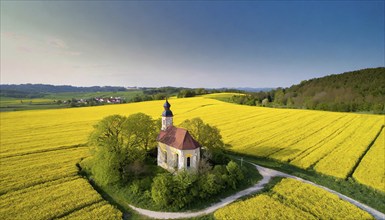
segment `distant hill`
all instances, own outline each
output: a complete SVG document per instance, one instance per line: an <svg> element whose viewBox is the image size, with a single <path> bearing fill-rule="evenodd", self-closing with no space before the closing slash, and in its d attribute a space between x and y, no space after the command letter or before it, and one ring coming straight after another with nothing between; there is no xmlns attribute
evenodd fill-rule
<svg viewBox="0 0 385 220"><path fill-rule="evenodd" d="M79 87L67 85L63 85L55 86L57 85L39 84L22 84L18 85L12 84L3 84L1 85L0 86L0 90L11 90L30 93L51 93L72 92L107 92L122 91L126 91L126 88L122 87L108 86L99 87L101 86L83 87Z"/></svg>
<svg viewBox="0 0 385 220"><path fill-rule="evenodd" d="M246 87L237 87L235 88L230 88L228 89L233 89L242 91L251 92L259 92L264 91L262 92L267 92L272 90L276 88L262 88Z"/></svg>
<svg viewBox="0 0 385 220"><path fill-rule="evenodd" d="M379 67L377 68L371 68L331 75L320 78L316 78L302 81L300 84L294 85L288 88L278 88L270 91L252 92L245 96L241 96L233 97L231 101L239 104L254 105L260 105L272 107L299 108L346 112L362 112L385 113L385 67Z"/></svg>
<svg viewBox="0 0 385 220"><path fill-rule="evenodd" d="M109 92L126 91L127 89L123 87L106 86L102 87L98 86L86 87L78 87L67 85L63 85L55 86L57 85L39 84L22 84L18 85L12 84L2 84L0 87L0 95L5 97L24 98L30 98L43 97L47 93L52 93L75 92Z"/></svg>
<svg viewBox="0 0 385 220"><path fill-rule="evenodd" d="M331 75L325 77L312 79L303 81L298 85L294 85L286 89L279 89L275 90L275 103L298 107L304 107L312 109L352 112L359 111L379 111L385 112L385 67L380 67L378 68L371 68Z"/></svg>

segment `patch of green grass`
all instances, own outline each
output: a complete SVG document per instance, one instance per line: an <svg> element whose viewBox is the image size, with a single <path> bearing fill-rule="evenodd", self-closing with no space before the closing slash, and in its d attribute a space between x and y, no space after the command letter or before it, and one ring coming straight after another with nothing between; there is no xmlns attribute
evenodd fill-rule
<svg viewBox="0 0 385 220"><path fill-rule="evenodd" d="M385 194L368 186L366 186L355 181L354 179L350 178L347 180L337 178L321 174L312 169L304 170L289 164L266 158L258 157L242 154L232 152L228 152L231 156L236 158L243 157L243 159L257 164L266 167L274 169L289 174L296 176L336 191L342 194L352 198L363 203L384 213L385 213Z"/></svg>

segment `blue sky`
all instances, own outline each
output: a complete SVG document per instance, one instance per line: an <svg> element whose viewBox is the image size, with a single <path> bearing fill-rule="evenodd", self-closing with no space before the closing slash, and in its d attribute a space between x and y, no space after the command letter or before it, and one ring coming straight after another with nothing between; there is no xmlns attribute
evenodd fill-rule
<svg viewBox="0 0 385 220"><path fill-rule="evenodd" d="M141 86L228 87L286 87L306 79L365 68L385 66L384 43L384 1L195 1L64 1L1 1L1 83L44 83L62 85L90 86L94 85Z"/></svg>

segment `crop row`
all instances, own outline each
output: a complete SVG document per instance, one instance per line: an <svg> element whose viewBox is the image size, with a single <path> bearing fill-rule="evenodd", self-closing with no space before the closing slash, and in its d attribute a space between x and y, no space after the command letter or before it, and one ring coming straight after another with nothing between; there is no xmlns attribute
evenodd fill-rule
<svg viewBox="0 0 385 220"><path fill-rule="evenodd" d="M342 178L346 178L348 174L352 171L352 169L358 161L360 157L365 151L369 147L370 143L374 140L379 130L382 125L381 121L365 120L366 121L359 124L358 123L354 133L340 145L336 148L328 155L316 164L314 168L318 171L325 174ZM363 136L359 135L361 134L366 134Z"/></svg>
<svg viewBox="0 0 385 220"><path fill-rule="evenodd" d="M381 132L361 162L353 175L355 179L362 183L381 190L385 192L385 179L384 175L385 169L385 130L383 127Z"/></svg>
<svg viewBox="0 0 385 220"><path fill-rule="evenodd" d="M102 201L101 197L91 186L88 181L82 178L72 177L64 178L58 180L37 185L20 190L7 193L0 196L1 203L0 206L0 216L4 219L49 219L63 217L71 213L75 210L79 210L81 209Z"/></svg>
<svg viewBox="0 0 385 220"><path fill-rule="evenodd" d="M268 192L258 195L246 200L233 203L216 211L214 215L216 219L374 219L371 215L366 212L347 202L340 199L339 197L312 185L291 179L283 179Z"/></svg>
<svg viewBox="0 0 385 220"><path fill-rule="evenodd" d="M38 153L31 154L6 158L1 158L0 181L0 195L12 191L29 187L34 185L52 181L65 177L76 176L78 171L76 163L80 161L80 158L89 156L89 148L75 148Z"/></svg>
<svg viewBox="0 0 385 220"><path fill-rule="evenodd" d="M76 219L88 220L103 219L122 219L122 213L118 210L105 201L101 201L90 206L84 208L77 211L75 211L68 215L61 218L59 218L65 220Z"/></svg>

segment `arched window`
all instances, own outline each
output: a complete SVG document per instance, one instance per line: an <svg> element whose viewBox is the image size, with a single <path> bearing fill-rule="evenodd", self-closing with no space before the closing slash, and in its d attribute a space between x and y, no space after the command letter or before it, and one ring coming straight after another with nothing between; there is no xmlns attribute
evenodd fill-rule
<svg viewBox="0 0 385 220"><path fill-rule="evenodd" d="M167 163L167 151L164 151L164 162Z"/></svg>
<svg viewBox="0 0 385 220"><path fill-rule="evenodd" d="M187 168L191 167L190 166L190 159L191 161L190 157L187 157Z"/></svg>

